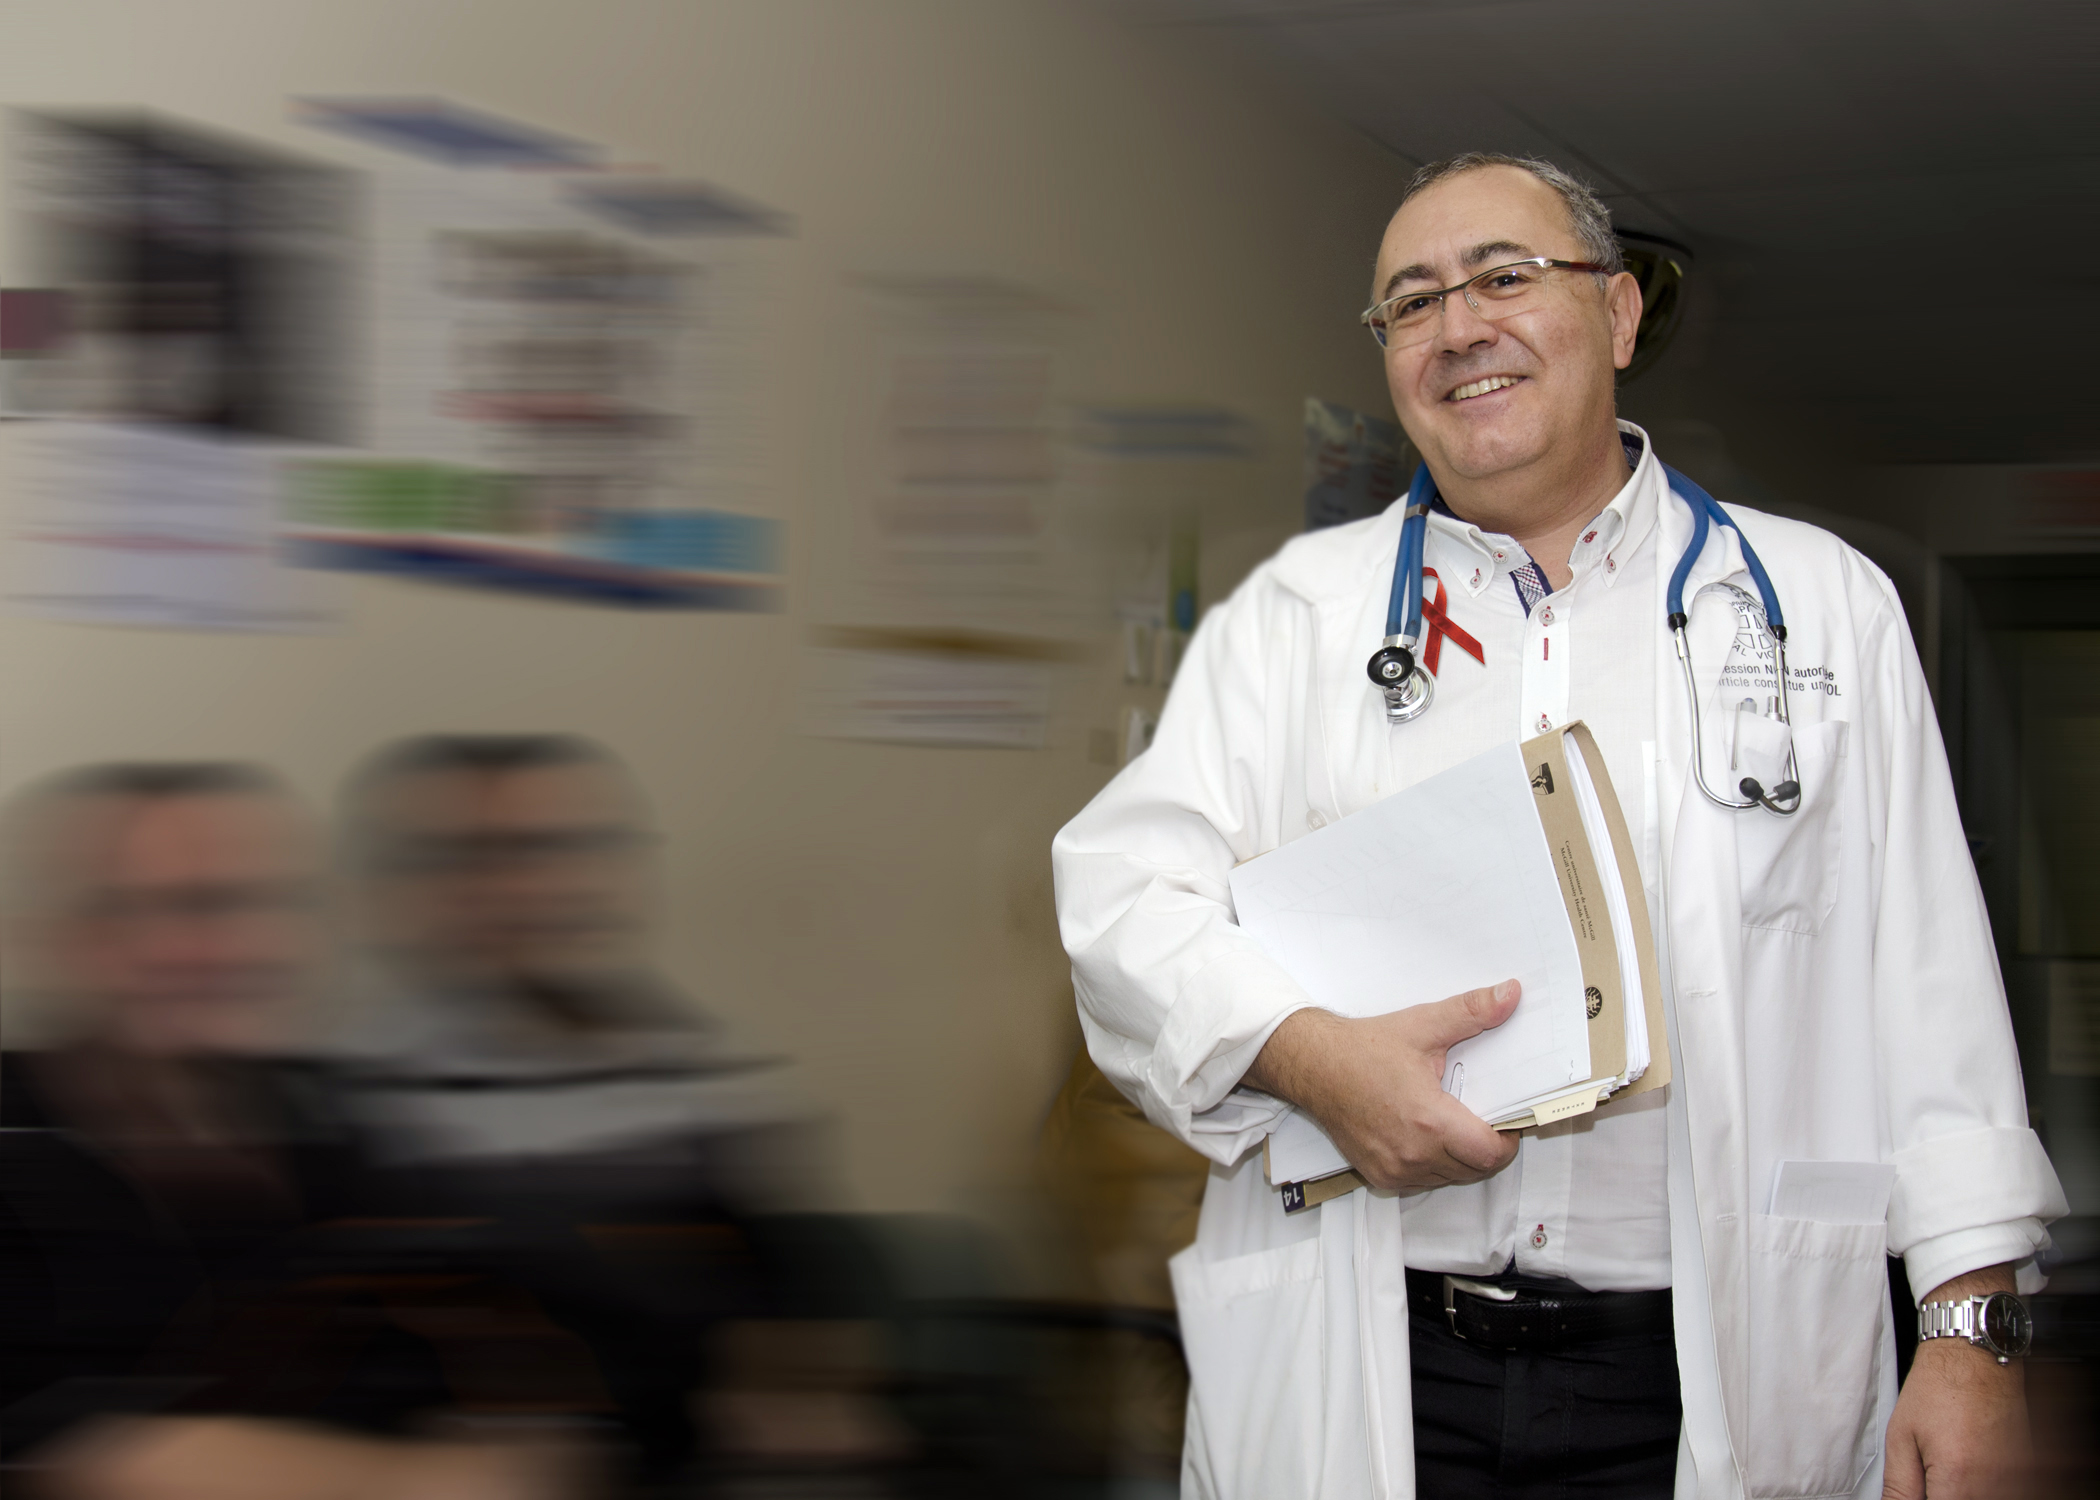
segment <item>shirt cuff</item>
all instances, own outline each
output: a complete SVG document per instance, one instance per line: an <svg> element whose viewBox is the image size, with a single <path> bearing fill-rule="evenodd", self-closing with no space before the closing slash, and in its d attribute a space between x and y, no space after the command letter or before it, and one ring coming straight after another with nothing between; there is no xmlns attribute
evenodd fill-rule
<svg viewBox="0 0 2100 1500"><path fill-rule="evenodd" d="M1294 1011L1311 1007L1314 1002L1276 962L1249 942L1226 950L1195 973L1177 995L1155 1040L1146 1072L1146 1084L1168 1109L1179 1113L1182 1119L1217 1108L1236 1087L1279 1025Z"/></svg>
<svg viewBox="0 0 2100 1500"><path fill-rule="evenodd" d="M1292 1109L1288 1103L1263 1092L1235 1084L1221 1101L1205 1110L1188 1113L1184 1139L1200 1153L1228 1167L1257 1146ZM1243 1075L1284 1019L1307 1006L1296 1004L1259 1030L1251 1046L1236 1048L1235 1070Z"/></svg>
<svg viewBox="0 0 2100 1500"><path fill-rule="evenodd" d="M1999 1264L2014 1263L2018 1290L2025 1296L2041 1290L2046 1283L2034 1259L2050 1240L2040 1218L2028 1218L1958 1230L1917 1242L1906 1251L1903 1258L1914 1301L1922 1302L1929 1293L1955 1277Z"/></svg>

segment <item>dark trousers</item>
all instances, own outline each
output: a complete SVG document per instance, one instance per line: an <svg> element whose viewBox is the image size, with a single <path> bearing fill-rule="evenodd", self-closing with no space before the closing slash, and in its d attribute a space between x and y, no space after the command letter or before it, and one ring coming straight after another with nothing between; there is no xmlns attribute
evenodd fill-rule
<svg viewBox="0 0 2100 1500"><path fill-rule="evenodd" d="M1581 1496L1666 1500L1672 1495L1681 1420L1681 1399L1673 1340L1668 1333L1612 1338L1552 1350L1504 1353L1455 1338L1444 1318L1413 1307L1411 1311L1412 1392L1417 1485L1421 1500L1544 1500Z"/></svg>

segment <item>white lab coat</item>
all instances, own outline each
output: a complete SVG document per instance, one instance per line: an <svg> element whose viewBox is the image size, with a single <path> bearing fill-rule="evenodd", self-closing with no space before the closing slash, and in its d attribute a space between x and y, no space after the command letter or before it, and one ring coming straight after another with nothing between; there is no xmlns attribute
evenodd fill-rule
<svg viewBox="0 0 2100 1500"><path fill-rule="evenodd" d="M1869 1496L1879 1492L1882 1440L1896 1390L1884 1256L1920 1247L1944 1266L1966 1230L1990 1262L2033 1254L2065 1202L2026 1113L1994 951L1923 677L1895 593L1879 570L1826 532L1733 506L1788 610L1791 703L1804 804L1793 818L1715 808L1691 784L1685 688L1664 622L1663 583L1692 535L1688 508L1668 498L1657 523L1655 752L1644 785L1618 789L1643 834L1642 868L1661 946L1676 1081L1668 1091L1671 1252L1684 1417L1679 1496ZM1402 506L1377 518L1295 540L1209 615L1191 646L1153 744L1056 838L1059 917L1094 1060L1152 1119L1214 1159L1196 1242L1172 1263L1192 1381L1183 1494L1266 1500L1414 1495L1403 1241L1407 1195L1364 1190L1286 1218L1255 1149L1283 1106L1235 1085L1278 1021L1310 1000L1232 921L1230 867L1396 790L1388 727L1363 666L1380 637ZM1830 1224L1767 1214L1778 1161L1892 1162L1897 1172L1885 1224ZM1711 742L1718 743L1717 683L1738 623L1733 610L1708 599L1690 626ZM1733 533L1712 529L1684 596L1720 580L1752 587Z"/></svg>

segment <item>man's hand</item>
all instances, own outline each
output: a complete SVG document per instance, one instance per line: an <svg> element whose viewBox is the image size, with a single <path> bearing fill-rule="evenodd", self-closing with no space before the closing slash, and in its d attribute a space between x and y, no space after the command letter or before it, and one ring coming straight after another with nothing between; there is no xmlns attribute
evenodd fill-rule
<svg viewBox="0 0 2100 1500"><path fill-rule="evenodd" d="M1302 1109L1323 1127L1350 1164L1374 1187L1407 1189L1479 1181L1507 1167L1518 1151L1514 1133L1497 1132L1440 1086L1449 1046L1505 1022L1516 1008L1521 986L1511 981L1372 1019L1347 1019L1312 1008L1293 1013L1273 1032L1244 1081Z"/></svg>
<svg viewBox="0 0 2100 1500"><path fill-rule="evenodd" d="M1888 1426L1883 1500L1998 1500L2023 1494L2030 1452L2021 1361L2000 1366L1992 1354L1959 1338L1939 1338L1920 1344ZM2010 1267L1993 1267L1951 1280L1933 1291L1926 1301L1957 1301L2015 1288Z"/></svg>

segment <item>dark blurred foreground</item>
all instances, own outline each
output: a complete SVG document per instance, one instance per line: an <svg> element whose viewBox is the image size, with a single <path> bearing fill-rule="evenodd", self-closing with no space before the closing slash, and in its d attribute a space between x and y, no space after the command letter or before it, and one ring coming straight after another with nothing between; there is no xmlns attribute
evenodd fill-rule
<svg viewBox="0 0 2100 1500"><path fill-rule="evenodd" d="M964 1220L831 1212L820 1129L781 1061L746 1053L657 978L645 952L651 841L636 789L596 746L565 738L421 739L382 754L350 789L337 879L325 887L314 832L268 774L232 765L95 767L48 782L17 801L6 833L9 972L45 1016L49 1042L0 1061L0 1441L10 1481L41 1495L140 1500L245 1497L1171 1493L1186 1389L1162 1260L1191 1233L1202 1174L1082 1067L1055 1108L1046 1147L1049 1198L1072 1209L1089 1297L1018 1300L996 1248ZM322 982L354 989L356 1026L329 1048L295 1057L293 1019ZM327 928L355 935L355 964L326 973Z"/></svg>

